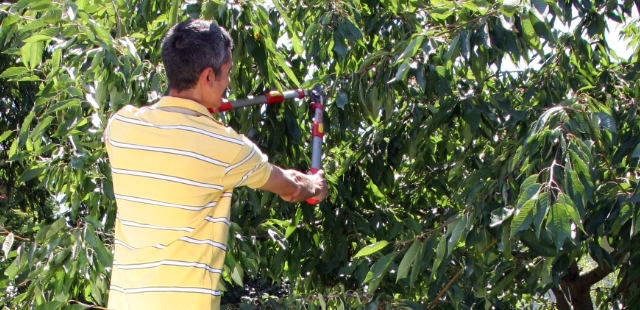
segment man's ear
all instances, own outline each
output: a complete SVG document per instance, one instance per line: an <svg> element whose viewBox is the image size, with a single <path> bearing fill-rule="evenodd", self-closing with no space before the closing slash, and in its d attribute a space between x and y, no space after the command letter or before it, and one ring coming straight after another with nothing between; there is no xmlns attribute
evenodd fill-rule
<svg viewBox="0 0 640 310"><path fill-rule="evenodd" d="M215 72L212 68L208 67L201 72L200 79L204 84L210 87L211 87L216 78L215 73Z"/></svg>

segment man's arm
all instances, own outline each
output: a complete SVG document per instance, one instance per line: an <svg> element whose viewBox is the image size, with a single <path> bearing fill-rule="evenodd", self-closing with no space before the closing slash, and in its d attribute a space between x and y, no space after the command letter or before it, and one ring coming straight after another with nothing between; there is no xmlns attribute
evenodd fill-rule
<svg viewBox="0 0 640 310"><path fill-rule="evenodd" d="M324 200L328 192L326 179L324 177L324 171L320 170L316 175L307 175L295 170L285 170L272 164L272 170L269 179L260 189L272 192L280 196L283 200L291 202L298 202L307 200L309 198L313 198L319 201Z"/></svg>

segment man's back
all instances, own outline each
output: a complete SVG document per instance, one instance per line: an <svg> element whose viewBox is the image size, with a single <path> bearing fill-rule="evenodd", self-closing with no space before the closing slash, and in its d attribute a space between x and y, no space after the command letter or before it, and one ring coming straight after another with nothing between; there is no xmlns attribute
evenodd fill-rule
<svg viewBox="0 0 640 310"><path fill-rule="evenodd" d="M193 101L165 96L158 104L148 108L125 107L113 117L107 130L107 143L118 209L115 238L115 253L108 308L117 309L218 309L220 293L217 289L225 254L229 222L231 195L234 187L244 185L256 188L268 181L271 170L266 157L247 139L212 119L206 108Z"/></svg>

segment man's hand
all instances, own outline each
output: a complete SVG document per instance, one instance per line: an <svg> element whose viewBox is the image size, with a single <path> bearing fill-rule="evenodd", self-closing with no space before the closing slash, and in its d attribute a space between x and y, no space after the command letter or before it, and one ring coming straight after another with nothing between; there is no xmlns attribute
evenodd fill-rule
<svg viewBox="0 0 640 310"><path fill-rule="evenodd" d="M313 183L315 196L310 197L318 202L323 201L328 194L328 187L327 182L325 176L324 170L318 170L316 174L310 174L308 175Z"/></svg>
<svg viewBox="0 0 640 310"><path fill-rule="evenodd" d="M272 171L269 180L260 189L269 191L278 194L283 200L291 202L297 202L304 201L310 198L316 199L318 202L324 200L328 192L327 184L323 170L319 170L315 175L307 175L295 170L284 170L272 164Z"/></svg>

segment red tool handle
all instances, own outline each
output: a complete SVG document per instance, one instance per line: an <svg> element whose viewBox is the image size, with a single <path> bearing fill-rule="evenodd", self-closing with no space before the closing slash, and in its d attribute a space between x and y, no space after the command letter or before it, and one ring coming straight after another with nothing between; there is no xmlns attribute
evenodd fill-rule
<svg viewBox="0 0 640 310"><path fill-rule="evenodd" d="M312 205L317 203L318 201L316 199L310 198L306 200L308 202L306 203L312 204ZM311 168L310 171L312 175L315 175L320 169L315 168Z"/></svg>

